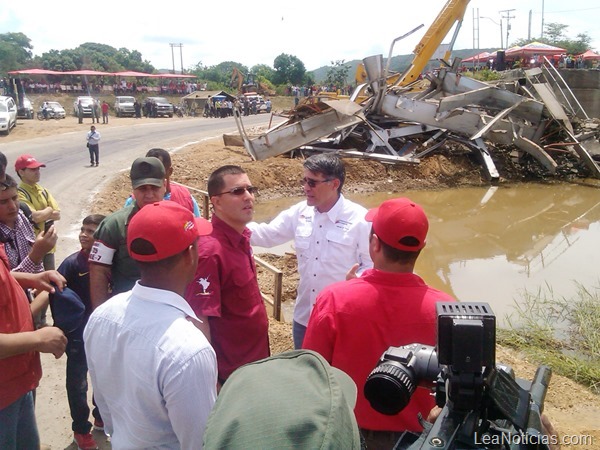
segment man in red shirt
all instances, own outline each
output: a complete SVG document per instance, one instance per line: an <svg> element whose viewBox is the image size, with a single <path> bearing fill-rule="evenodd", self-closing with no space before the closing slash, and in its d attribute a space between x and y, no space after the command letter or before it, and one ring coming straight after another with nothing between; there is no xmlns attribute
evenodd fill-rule
<svg viewBox="0 0 600 450"><path fill-rule="evenodd" d="M10 272L7 258L4 249L4 244L0 244L0 449L25 448L29 449L40 448L39 437L34 413L33 390L38 386L42 373L39 352L52 353L58 358L64 353L67 341L62 331L55 327L45 327L35 330L33 325L32 312L23 288L32 288L54 292L51 282L62 287L65 282L64 278L54 270L34 274L30 273Z"/></svg>
<svg viewBox="0 0 600 450"><path fill-rule="evenodd" d="M205 323L203 331L211 343L217 355L219 384L223 384L234 370L247 363L265 358L270 355L268 335L268 319L256 277L256 269L250 244L250 231L246 226L253 218L254 195L257 190L251 183L242 167L228 165L218 169L211 174L208 181L208 192L214 211L212 218L213 231L211 235L201 238L198 245L199 261L194 281L187 288L185 297L198 317Z"/></svg>
<svg viewBox="0 0 600 450"><path fill-rule="evenodd" d="M101 106L102 116L103 124L108 124L109 114L109 106L107 102L105 101L104 100Z"/></svg>
<svg viewBox="0 0 600 450"><path fill-rule="evenodd" d="M420 206L406 198L396 198L385 202L367 213L366 220L373 223L369 242L369 252L375 267L364 271L361 277L333 284L324 289L318 297L309 321L303 347L318 352L333 366L342 370L352 377L358 388L358 396L355 411L358 423L367 442L368 448L392 448L402 431L423 431L417 419L418 411L426 418L434 404L434 400L427 390L419 388L413 395L409 404L401 413L395 416L384 415L374 410L364 396L365 381L383 353L390 346L399 346L415 343L436 345L436 301L455 301L448 295L430 287L413 272L416 261L425 243L428 227L427 217Z"/></svg>

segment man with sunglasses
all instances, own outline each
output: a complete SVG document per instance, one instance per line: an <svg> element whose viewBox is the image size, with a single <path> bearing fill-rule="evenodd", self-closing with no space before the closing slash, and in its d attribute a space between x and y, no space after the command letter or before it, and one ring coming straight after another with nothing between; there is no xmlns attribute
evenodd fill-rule
<svg viewBox="0 0 600 450"><path fill-rule="evenodd" d="M293 329L294 345L296 349L301 348L309 317L317 296L324 287L332 283L344 280L348 271L356 264L360 271L373 266L369 253L369 226L365 220L366 209L344 197L341 192L345 178L345 168L341 159L332 154L318 154L305 159L302 183L306 199L281 213L269 223L259 224L254 222L247 224L252 233L251 244L268 248L294 240L300 278L294 312Z"/></svg>
<svg viewBox="0 0 600 450"><path fill-rule="evenodd" d="M202 238L198 247L199 260L195 278L187 287L185 298L196 314L203 322L203 331L213 346L217 356L219 385L223 384L235 369L245 364L265 358L270 355L268 335L268 319L256 277L256 270L250 243L250 231L245 225L253 219L256 189L243 169L238 166L226 165L213 172L209 177L207 190L213 207L212 224L213 230L210 236Z"/></svg>

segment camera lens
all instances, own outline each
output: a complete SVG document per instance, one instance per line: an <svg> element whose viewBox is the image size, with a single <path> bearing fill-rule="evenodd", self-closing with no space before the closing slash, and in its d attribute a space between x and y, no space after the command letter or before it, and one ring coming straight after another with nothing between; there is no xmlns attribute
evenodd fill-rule
<svg viewBox="0 0 600 450"><path fill-rule="evenodd" d="M365 396L375 410L383 414L390 415L394 415L398 413L407 406L416 387L414 376L411 369L395 361L385 361L378 365L369 375L365 384L364 391Z"/></svg>

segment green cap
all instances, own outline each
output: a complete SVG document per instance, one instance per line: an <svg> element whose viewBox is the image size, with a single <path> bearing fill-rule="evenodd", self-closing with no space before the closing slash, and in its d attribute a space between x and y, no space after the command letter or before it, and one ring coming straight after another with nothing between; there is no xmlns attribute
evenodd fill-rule
<svg viewBox="0 0 600 450"><path fill-rule="evenodd" d="M353 380L341 370L331 367L327 361L317 353L309 350L295 350L279 354L241 367L232 374L222 388L208 420L204 436L204 449L274 449L287 448L310 449L361 449L361 444L358 426L353 412L357 390Z"/></svg>
<svg viewBox="0 0 600 450"><path fill-rule="evenodd" d="M144 185L150 185L159 187L163 186L165 177L165 170L161 161L155 157L142 157L136 159L131 166L130 175L133 189L136 189Z"/></svg>

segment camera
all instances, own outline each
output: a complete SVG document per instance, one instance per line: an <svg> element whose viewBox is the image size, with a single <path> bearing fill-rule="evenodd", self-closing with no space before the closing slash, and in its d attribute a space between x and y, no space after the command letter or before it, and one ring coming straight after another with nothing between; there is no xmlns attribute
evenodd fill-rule
<svg viewBox="0 0 600 450"><path fill-rule="evenodd" d="M542 431L541 414L552 371L546 366L540 366L532 382L515 378L511 367L495 364L496 318L488 303L462 303L438 302L436 306L437 322L437 347L416 343L400 347L389 347L365 382L364 393L373 408L382 414L395 415L407 406L414 391L419 387L431 389L435 393L436 404L443 409L433 424L421 420L425 430L420 436L406 432L396 445L396 449L468 449L479 448L548 449L549 439Z"/></svg>

